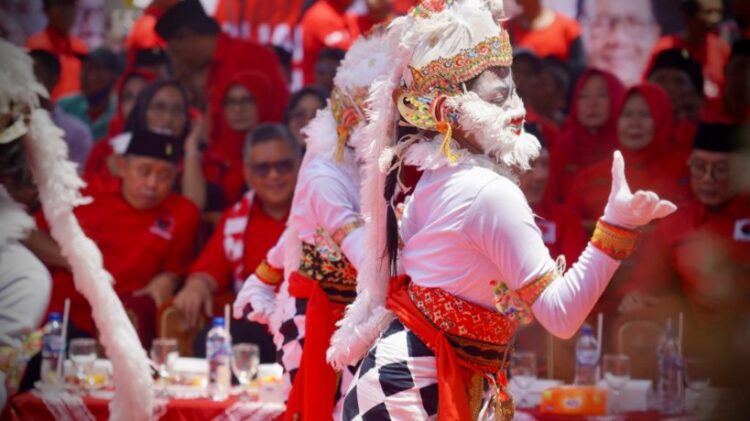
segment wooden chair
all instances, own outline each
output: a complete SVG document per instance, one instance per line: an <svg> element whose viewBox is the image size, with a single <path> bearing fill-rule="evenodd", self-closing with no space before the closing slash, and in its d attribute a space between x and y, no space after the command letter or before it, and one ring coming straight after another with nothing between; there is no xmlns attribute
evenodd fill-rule
<svg viewBox="0 0 750 421"><path fill-rule="evenodd" d="M659 305L645 308L639 311L628 314L621 315L616 319L613 327L614 349L617 353L628 355L631 361L631 378L656 379L658 368L657 351L666 320L671 317L676 323L678 313L684 309L684 302L676 296L662 296Z"/></svg>
<svg viewBox="0 0 750 421"><path fill-rule="evenodd" d="M158 337L173 338L177 340L179 353L181 357L189 357L193 356L193 346L196 336L204 327L207 323L206 317L200 317L195 327L189 328L180 310L169 304L162 308L159 314L158 323Z"/></svg>
<svg viewBox="0 0 750 421"><path fill-rule="evenodd" d="M631 316L620 319L616 322L615 333L615 348L618 353L628 355L631 361L631 378L655 378L657 371L657 351L662 329L662 323L649 319L639 319Z"/></svg>

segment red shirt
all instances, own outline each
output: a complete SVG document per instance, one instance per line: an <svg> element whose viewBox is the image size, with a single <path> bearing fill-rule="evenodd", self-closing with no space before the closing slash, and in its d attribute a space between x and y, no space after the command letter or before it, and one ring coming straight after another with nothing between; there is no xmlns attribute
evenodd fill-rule
<svg viewBox="0 0 750 421"><path fill-rule="evenodd" d="M573 42L581 36L581 30L578 22L558 13L555 13L555 18L551 24L545 28L534 30L525 27L520 23L521 16L512 18L508 23L507 28L515 48L527 48L531 50L540 57L544 58L550 56L554 56L567 64L569 58L570 48Z"/></svg>
<svg viewBox="0 0 750 421"><path fill-rule="evenodd" d="M715 212L709 211L699 200L694 200L673 214L658 223L651 237L647 239L631 281L622 291L641 290L652 292L662 292L668 290L679 290L686 298L699 319L709 320L721 313L738 307L747 310L750 303L750 196L738 196L723 208Z"/></svg>
<svg viewBox="0 0 750 421"><path fill-rule="evenodd" d="M126 40L126 48L128 52L128 64L130 68L134 66L136 52L141 49L148 49L157 48L162 49L166 48L166 42L156 33L155 28L158 18L165 12L160 8L151 5L145 9L143 15L138 18L134 23Z"/></svg>
<svg viewBox="0 0 750 421"><path fill-rule="evenodd" d="M235 39L221 33L218 36L212 64L205 89L207 102L212 110L222 110L222 98L220 93L225 92L225 87L239 74L246 71L254 70L262 73L268 77L274 95L269 104L270 112L268 121L281 121L286 106L289 98L289 89L277 57L272 50L250 41ZM221 112L210 112L209 115L222 115ZM213 127L218 127L219 122L213 121Z"/></svg>
<svg viewBox="0 0 750 421"><path fill-rule="evenodd" d="M93 203L75 208L75 214L84 232L99 248L103 256L104 268L113 276L115 293L122 297L144 287L158 274L167 272L183 275L192 259L200 217L198 209L188 200L173 193L158 207L150 210L136 210L125 201L120 190L105 189L91 191L97 183L92 183L85 193L94 199ZM90 332L94 331L91 309L84 297L75 290L71 272L58 268L50 268L53 279L53 288L49 311L63 311L65 297L71 299L71 319L76 327ZM50 231L40 211L37 215L37 222L40 229Z"/></svg>
<svg viewBox="0 0 750 421"><path fill-rule="evenodd" d="M535 221L542 233L543 240L550 252L551 257L564 256L568 265L572 265L576 261L586 245L588 240L579 215L570 207L548 200L544 200L532 206L535 216Z"/></svg>
<svg viewBox="0 0 750 421"><path fill-rule="evenodd" d="M305 13L300 24L302 35L302 50L295 53L294 72L302 71L302 85L314 84L315 74L315 64L321 51L326 48L336 48L347 50L353 41L351 22L346 19L344 12L337 9L327 0L319 0Z"/></svg>
<svg viewBox="0 0 750 421"><path fill-rule="evenodd" d="M263 210L260 202L257 198L249 207L240 201L225 212L199 257L193 264L190 270L191 273L205 272L216 280L219 291L225 291L232 280L241 282L251 275L265 257L269 249L274 246L285 229L287 217L277 220L269 216ZM243 242L241 258L235 260L231 254L234 246L231 242L236 241L239 233ZM238 215L238 207L242 207L244 215ZM246 220L246 226L242 226Z"/></svg>
<svg viewBox="0 0 750 421"><path fill-rule="evenodd" d="M221 26L224 32L233 37L250 40L262 45L273 44L291 50L294 29L298 22L305 0L219 0L215 10L214 17Z"/></svg>
<svg viewBox="0 0 750 421"><path fill-rule="evenodd" d="M110 172L107 164L107 160L114 151L108 138L95 143L89 153L83 170L86 175L90 174L95 175L109 174Z"/></svg>
<svg viewBox="0 0 750 421"><path fill-rule="evenodd" d="M48 26L45 30L34 35L29 38L26 43L26 47L31 50L38 49L48 51L56 55L60 62L61 66L61 72L59 81L51 93L51 100L55 101L63 96L76 93L80 90L80 80L81 62L78 56L88 53L88 48L83 41L71 35L61 33L56 29Z"/></svg>
<svg viewBox="0 0 750 421"><path fill-rule="evenodd" d="M729 44L716 34L709 33L704 42L697 46L689 44L681 35L667 35L659 39L655 45L649 63L646 68L645 81L656 57L660 52L668 49L679 48L687 49L691 56L703 66L704 87L703 92L706 97L705 112L708 118L712 119L716 116L720 116L722 110L721 95L724 85L724 68L729 58L731 51Z"/></svg>

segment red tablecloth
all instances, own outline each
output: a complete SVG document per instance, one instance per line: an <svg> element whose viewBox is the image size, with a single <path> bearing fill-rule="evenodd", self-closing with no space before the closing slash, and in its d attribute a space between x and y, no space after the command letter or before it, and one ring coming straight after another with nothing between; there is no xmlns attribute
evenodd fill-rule
<svg viewBox="0 0 750 421"><path fill-rule="evenodd" d="M280 405L264 404L257 402L240 402L234 396L223 402L217 402L207 399L187 399L157 400L154 407L155 419L172 420L228 420L232 419L253 420L265 420L279 418L283 410ZM86 397L78 397L67 395L57 400L47 398L43 400L39 392L31 391L19 395L12 399L10 411L10 419L14 421L26 420L30 421L64 419L85 420L89 419L102 420L109 420L109 400Z"/></svg>

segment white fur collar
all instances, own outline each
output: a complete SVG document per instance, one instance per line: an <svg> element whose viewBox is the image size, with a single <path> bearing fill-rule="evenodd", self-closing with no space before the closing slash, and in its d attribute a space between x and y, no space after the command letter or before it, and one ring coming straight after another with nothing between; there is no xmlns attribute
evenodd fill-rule
<svg viewBox="0 0 750 421"><path fill-rule="evenodd" d="M484 154L474 154L459 146L455 140L451 140L451 148L456 158L455 162L451 162L442 150L441 146L443 135L437 135L430 139L423 137L417 137L402 142L398 145L386 151L381 158L381 165L387 162L389 166L394 154L403 156L403 163L414 166L421 170L435 170L445 167L466 164L483 167L508 178L515 182L518 180L509 167L501 164ZM398 150L404 148L404 153Z"/></svg>

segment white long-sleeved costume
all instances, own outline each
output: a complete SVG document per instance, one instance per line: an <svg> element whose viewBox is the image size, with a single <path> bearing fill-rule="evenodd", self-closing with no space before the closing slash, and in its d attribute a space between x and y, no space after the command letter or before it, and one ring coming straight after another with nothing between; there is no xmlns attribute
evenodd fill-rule
<svg viewBox="0 0 750 421"><path fill-rule="evenodd" d="M405 207L401 222L401 234L404 244L401 259L405 273L419 286L440 288L458 297L490 309L495 309L494 296L490 281L503 281L514 291L556 269L556 262L551 258L533 218L533 214L521 190L511 180L488 169L470 164L458 165L425 171ZM589 245L576 264L561 277L548 286L532 307L535 318L552 334L566 338L573 335L604 289L620 262Z"/></svg>

